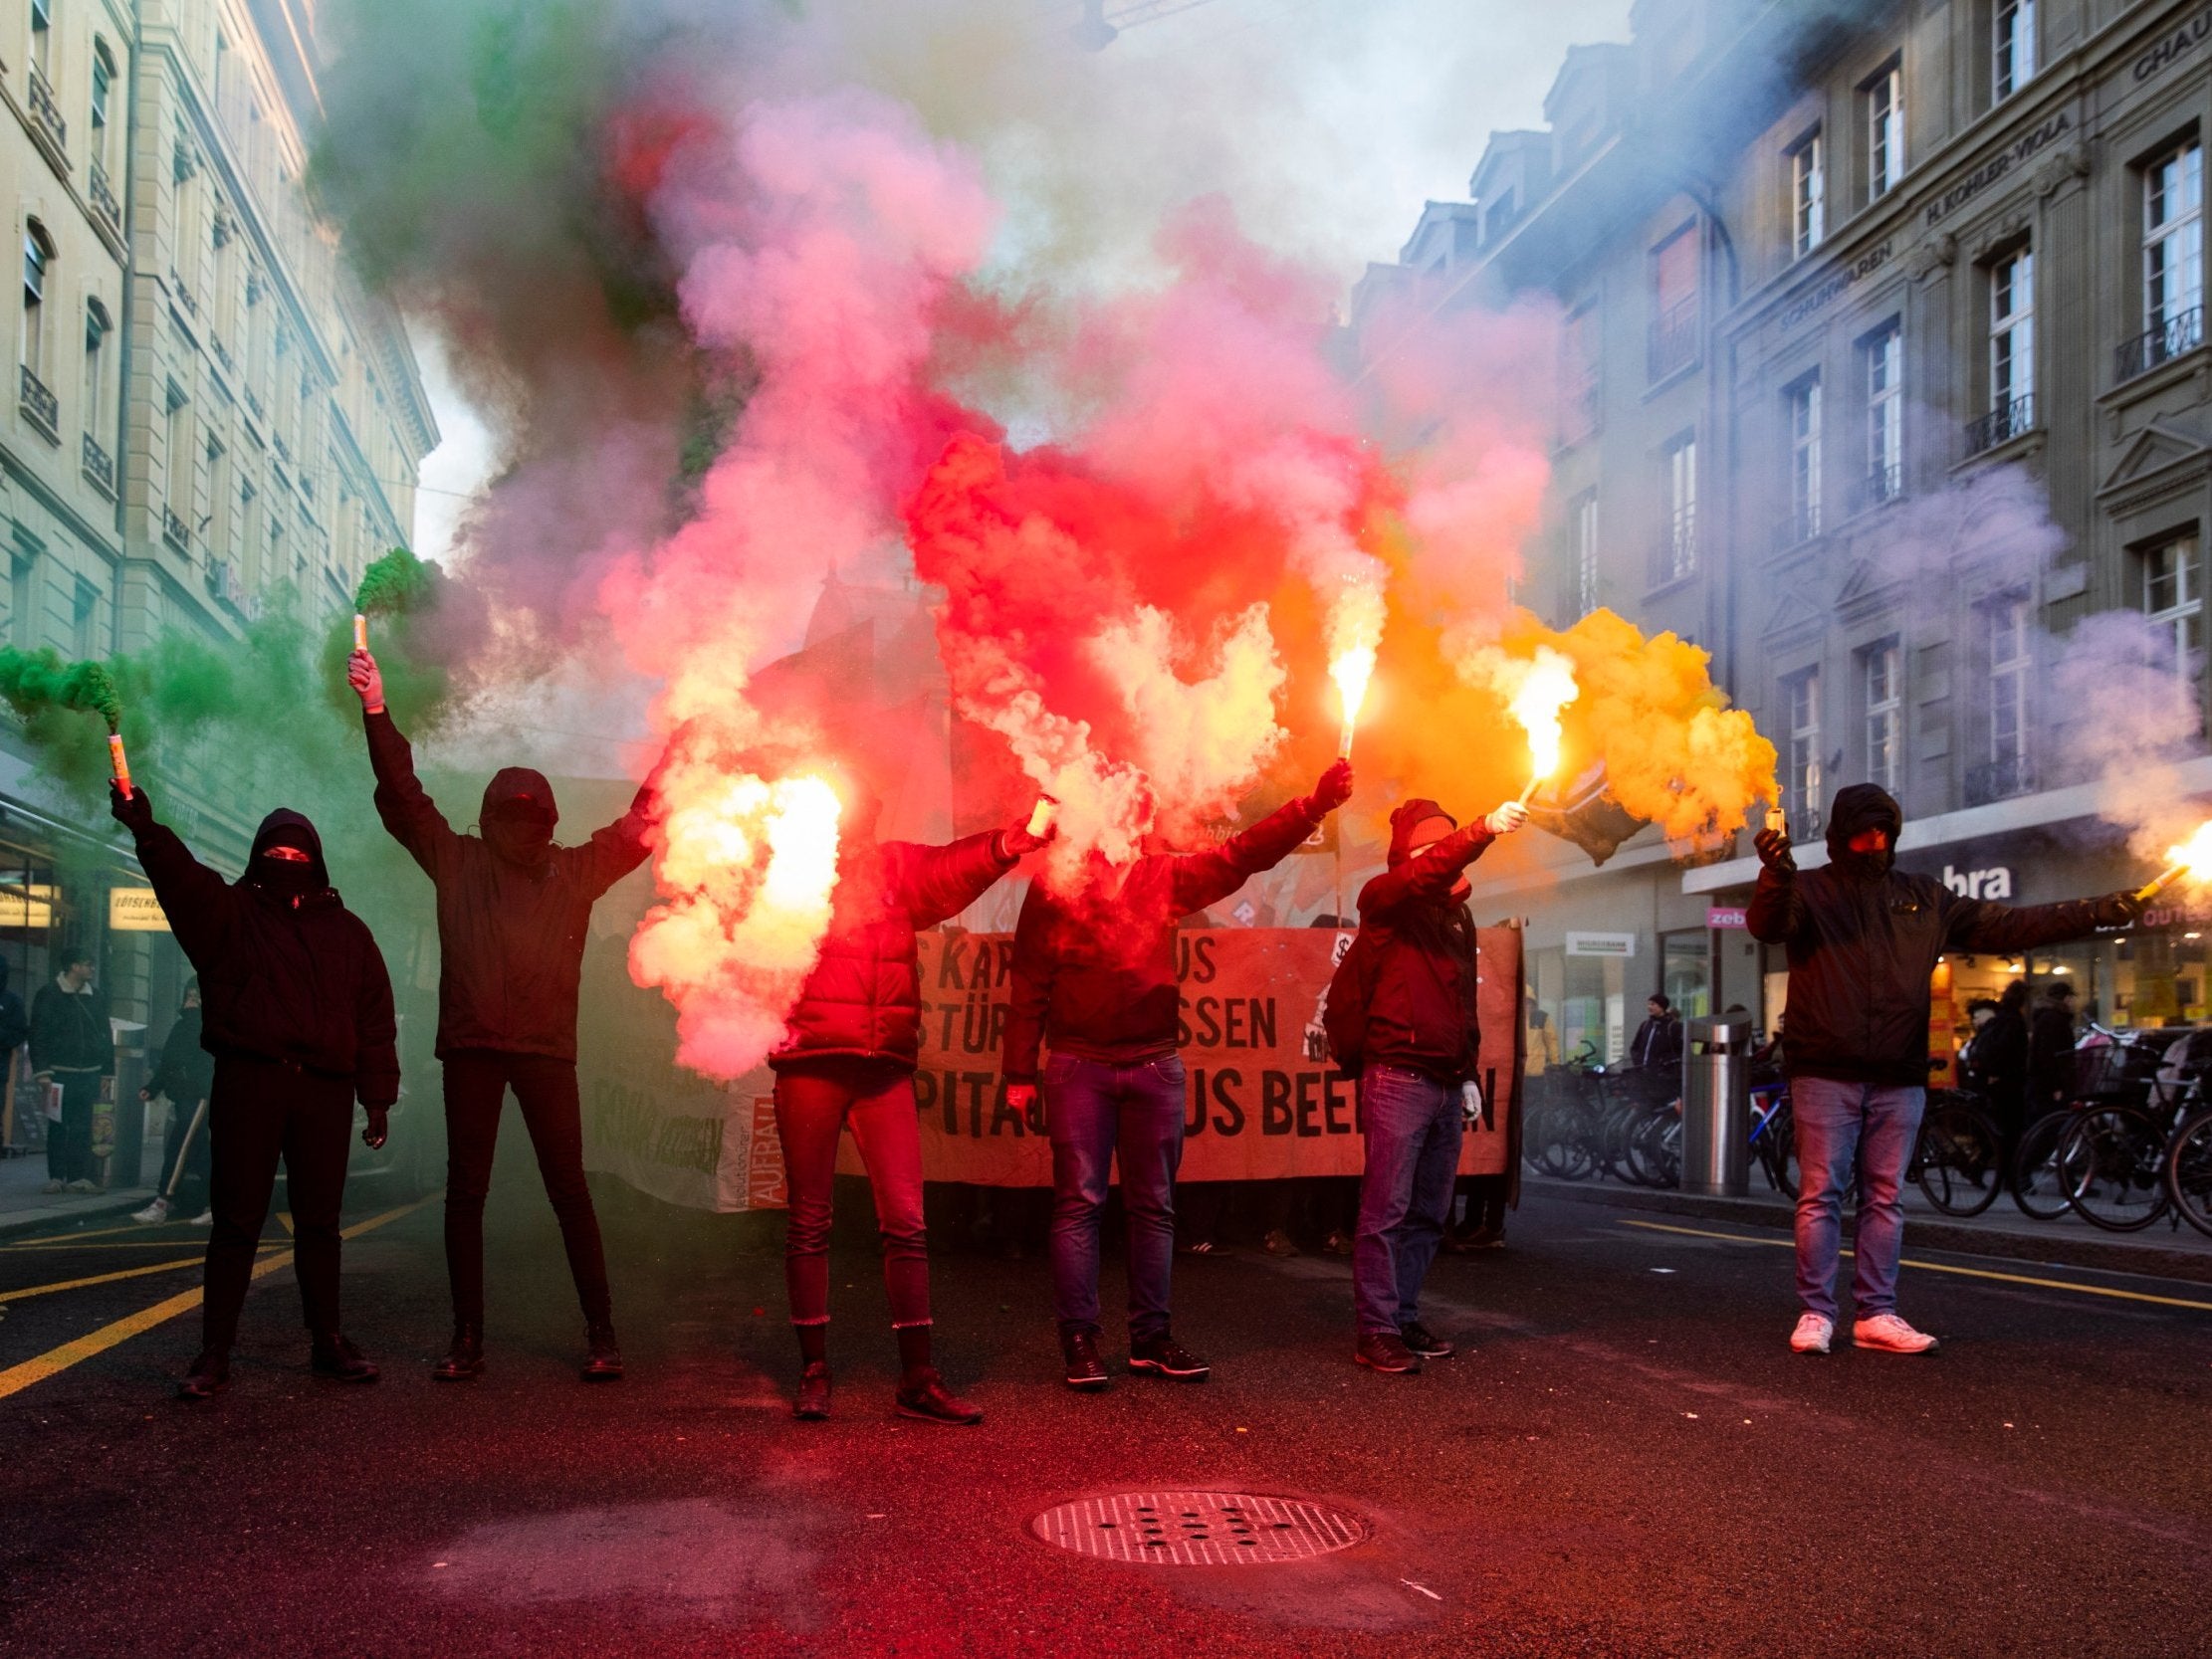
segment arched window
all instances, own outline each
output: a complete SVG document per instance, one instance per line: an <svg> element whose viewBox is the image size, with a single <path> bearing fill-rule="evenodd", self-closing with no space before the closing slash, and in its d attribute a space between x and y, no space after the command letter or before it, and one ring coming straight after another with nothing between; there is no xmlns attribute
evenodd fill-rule
<svg viewBox="0 0 2212 1659"><path fill-rule="evenodd" d="M109 352L105 343L114 328L111 314L101 300L92 297L87 304L83 391L83 430L97 442L105 440L109 416L107 393Z"/></svg>
<svg viewBox="0 0 2212 1659"><path fill-rule="evenodd" d="M26 370L43 380L47 359L44 320L44 302L55 251L51 237L38 219L27 220L24 243L23 317L21 360Z"/></svg>

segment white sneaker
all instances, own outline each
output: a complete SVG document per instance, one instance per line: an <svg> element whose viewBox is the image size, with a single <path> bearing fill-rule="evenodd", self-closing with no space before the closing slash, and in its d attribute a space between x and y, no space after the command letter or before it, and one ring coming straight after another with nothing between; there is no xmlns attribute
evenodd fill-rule
<svg viewBox="0 0 2212 1659"><path fill-rule="evenodd" d="M1830 1354L1834 1326L1833 1321L1825 1317L1807 1312L1800 1317L1790 1339L1790 1348L1795 1353Z"/></svg>
<svg viewBox="0 0 2212 1659"><path fill-rule="evenodd" d="M169 1204L167 1197L156 1196L145 1206L132 1214L131 1219L139 1224L159 1224L167 1219Z"/></svg>
<svg viewBox="0 0 2212 1659"><path fill-rule="evenodd" d="M209 1209L194 1217L190 1224L196 1226L212 1226L212 1211Z"/></svg>
<svg viewBox="0 0 2212 1659"><path fill-rule="evenodd" d="M1854 1342L1856 1347L1905 1354L1915 1354L1933 1350L1939 1346L1936 1338L1916 1330L1894 1313L1855 1321Z"/></svg>

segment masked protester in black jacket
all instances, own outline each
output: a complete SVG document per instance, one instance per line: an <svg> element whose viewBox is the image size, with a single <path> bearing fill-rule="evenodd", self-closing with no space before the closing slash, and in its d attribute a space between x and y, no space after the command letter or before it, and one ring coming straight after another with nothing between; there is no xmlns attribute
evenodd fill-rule
<svg viewBox="0 0 2212 1659"><path fill-rule="evenodd" d="M305 816L282 808L268 815L256 835L245 875L232 885L196 861L174 833L156 822L146 793L111 787L111 811L134 835L138 858L184 952L198 971L204 1000L202 1043L215 1060L210 1100L213 1227L205 1263L202 1349L178 1389L184 1399L207 1398L228 1384L228 1360L281 1155L288 1174L296 1263L316 1373L348 1382L374 1381L378 1371L341 1333L339 1322L339 1222L354 1099L367 1110L366 1144L381 1146L398 1085L395 1020L387 970L373 936L331 887L318 832Z"/></svg>
<svg viewBox="0 0 2212 1659"><path fill-rule="evenodd" d="M1829 814L1827 867L1799 875L1786 831L1766 829L1755 840L1763 868L1746 921L1752 936L1789 949L1787 1073L1791 1080L1801 1177L1796 1219L1799 1294L1805 1310L1790 1341L1796 1351L1826 1353L1833 1336L1843 1183L1857 1158L1860 1196L1855 1277L1855 1345L1900 1352L1927 1352L1936 1340L1914 1330L1894 1313L1902 1234L1901 1183L1924 1106L1931 974L1939 955L1950 950L2011 954L2136 921L2144 907L2130 894L2020 910L1958 896L1938 880L1892 869L1902 810L1888 793L1869 783L1841 789Z"/></svg>
<svg viewBox="0 0 2212 1659"><path fill-rule="evenodd" d="M531 768L499 770L483 793L478 836L455 832L414 774L410 746L385 708L380 674L370 653L355 651L348 678L361 700L379 817L435 885L441 960L436 1052L443 1065L449 1155L444 1237L455 1320L453 1346L432 1373L441 1380L471 1379L483 1371L483 1215L503 1099L512 1086L529 1132L588 1328L585 1380L611 1380L623 1374L599 1230L582 1165L582 1136L575 1064L578 987L591 908L605 892L645 860L652 782L640 788L627 814L575 848L554 845L557 808L546 777Z"/></svg>

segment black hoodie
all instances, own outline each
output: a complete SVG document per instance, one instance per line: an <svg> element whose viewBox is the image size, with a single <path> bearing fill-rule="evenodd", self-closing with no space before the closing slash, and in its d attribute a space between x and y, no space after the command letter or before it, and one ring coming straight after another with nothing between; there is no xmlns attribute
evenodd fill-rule
<svg viewBox="0 0 2212 1659"><path fill-rule="evenodd" d="M209 1053L270 1059L323 1075L350 1077L362 1105L387 1106L398 1097L396 1030L388 973L372 934L330 886L319 837L309 819L286 808L269 813L256 835L246 875L233 885L197 861L172 831L147 817L135 833L137 854L179 943L202 981L202 1045ZM302 889L282 893L261 878L259 864L264 850L280 841L311 853Z"/></svg>
<svg viewBox="0 0 2212 1659"><path fill-rule="evenodd" d="M530 767L499 770L483 793L479 836L454 831L412 769L411 747L385 711L364 718L376 787L374 801L380 820L434 882L441 953L437 1055L475 1048L574 1059L580 966L591 908L605 891L647 856L648 792L641 787L626 815L575 848L552 844L558 811L548 779Z"/></svg>
<svg viewBox="0 0 2212 1659"><path fill-rule="evenodd" d="M1892 850L1903 823L1899 803L1875 784L1855 784L1838 791L1826 835L1832 863L1809 873L1763 869L1747 917L1748 932L1763 942L1787 944L1789 968L1785 1069L1790 1075L1898 1086L1926 1085L1930 980L1937 958L1948 949L2012 954L2132 921L2122 896L2017 909L1959 896L1935 878L1895 871L1892 853L1853 854L1847 843L1867 828L1886 828Z"/></svg>

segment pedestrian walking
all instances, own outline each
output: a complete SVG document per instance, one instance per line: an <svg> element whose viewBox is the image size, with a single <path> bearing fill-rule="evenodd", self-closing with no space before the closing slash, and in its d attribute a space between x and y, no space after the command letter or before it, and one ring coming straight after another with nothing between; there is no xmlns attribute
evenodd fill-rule
<svg viewBox="0 0 2212 1659"><path fill-rule="evenodd" d="M1054 1209L1050 1248L1065 1382L1081 1392L1103 1389L1109 1378L1098 1348L1100 1222L1117 1158L1127 1227L1129 1370L1193 1382L1206 1380L1211 1368L1173 1337L1170 1304L1175 1237L1175 1185L1185 1135L1186 1075L1179 1054L1179 1000L1174 938L1179 919L1231 896L1248 878L1279 863L1352 794L1351 763L1339 759L1322 774L1313 791L1217 846L1198 853L1149 853L1117 866L1094 854L1076 891L1059 896L1032 882L1016 923L1003 1067L1009 1104L1026 1113L1041 1094L1053 1151ZM1040 1049L1051 1054L1039 1075Z"/></svg>
<svg viewBox="0 0 2212 1659"><path fill-rule="evenodd" d="M1454 1347L1429 1331L1419 1316L1419 1294L1448 1222L1463 1132L1465 1090L1479 1076L1476 932L1465 903L1470 888L1464 872L1499 836L1521 828L1526 808L1511 801L1463 829L1434 800L1415 797L1393 811L1386 871L1369 882L1359 896L1360 932L1330 984L1326 1018L1332 1058L1359 1080L1365 1155L1353 1264L1357 1362L1387 1374L1417 1373L1428 1358L1449 1357Z"/></svg>
<svg viewBox="0 0 2212 1659"><path fill-rule="evenodd" d="M2029 993L2025 980L2014 980L2006 986L1971 1041L1969 1056L1972 1081L1983 1096L2008 1147L2016 1141L2030 1118L2027 1093L2030 1044L2027 1017ZM2068 1082L2071 1086L2071 1048L2069 1044Z"/></svg>
<svg viewBox="0 0 2212 1659"><path fill-rule="evenodd" d="M784 1274L802 1369L792 1411L800 1420L821 1420L830 1412L831 1375L827 1360L829 1262L835 1164L840 1134L849 1126L866 1169L878 1219L885 1285L902 1373L893 1398L900 1414L959 1426L982 1421L982 1409L948 1392L934 1363L918 1110L913 1078L919 1059L921 987L917 933L956 917L1043 842L1019 825L935 847L875 839L879 809L872 793L854 787L839 824L837 881L821 952L789 1017L785 1041L774 1054L775 1118L788 1191Z"/></svg>
<svg viewBox="0 0 2212 1659"><path fill-rule="evenodd" d="M2075 1093L2077 1078L2074 986L2063 976L2047 985L2042 1003L2034 1011L2029 1032L2026 1090L2030 1105L2029 1120L2066 1108Z"/></svg>
<svg viewBox="0 0 2212 1659"><path fill-rule="evenodd" d="M206 1122L215 1060L203 1045L202 993L196 976L184 986L179 1011L164 1040L158 1065L138 1094L143 1103L162 1097L170 1103L158 1193L146 1206L133 1213L132 1220L148 1225L165 1222L175 1207L195 1218L195 1224L212 1224L212 1211L208 1208L210 1158Z"/></svg>
<svg viewBox="0 0 2212 1659"><path fill-rule="evenodd" d="M1754 839L1762 869L1746 921L1753 938L1787 946L1789 967L1787 1058L1801 1174L1796 1212L1797 1288L1803 1310L1789 1341L1795 1352L1830 1352L1838 1310L1835 1292L1844 1188L1857 1161L1859 1202L1854 1281L1856 1347L1915 1354L1935 1348L1937 1339L1914 1329L1895 1312L1902 1229L1901 1185L1925 1104L1931 974L1940 955L1950 950L2011 954L2135 921L2144 907L2132 893L2019 910L1958 895L1935 878L1894 870L1894 850L1904 822L1897 801L1875 784L1854 784L1839 790L1828 818L1828 866L1799 874L1786 830L1769 828Z"/></svg>
<svg viewBox="0 0 2212 1659"><path fill-rule="evenodd" d="M483 790L477 835L455 831L414 773L411 747L385 706L380 672L371 653L357 649L349 659L348 680L360 699L380 820L433 883L440 944L439 1020L434 1051L441 1062L449 1159L443 1231L455 1327L449 1349L432 1370L438 1380L472 1380L484 1369L483 1216L504 1100L513 1089L554 1214L586 1326L585 1381L613 1381L623 1373L599 1227L582 1165L582 1129L575 1060L578 989L590 912L601 895L645 860L654 782L641 785L625 814L573 848L553 844L558 808L546 776L530 767L502 767Z"/></svg>
<svg viewBox="0 0 2212 1659"><path fill-rule="evenodd" d="M367 1110L364 1144L381 1147L398 1088L396 1025L387 970L373 936L332 889L318 832L305 816L283 808L269 813L257 831L244 875L231 884L197 861L173 832L157 822L145 791L111 786L111 812L134 836L138 859L183 951L198 972L205 996L202 1041L214 1059L209 1108L213 1223L204 1268L202 1347L178 1388L183 1399L204 1399L228 1386L229 1359L281 1158L286 1169L296 1266L315 1374L349 1383L373 1382L379 1371L342 1333L339 1315L340 1215L354 1100Z"/></svg>
<svg viewBox="0 0 2212 1659"><path fill-rule="evenodd" d="M33 999L28 1037L33 1076L48 1102L47 1142L48 1178L42 1189L46 1193L102 1191L102 1183L95 1179L94 1121L96 1106L114 1076L115 1048L108 1001L97 985L95 957L89 946L69 944L60 953L61 968L53 981L40 987Z"/></svg>
<svg viewBox="0 0 2212 1659"><path fill-rule="evenodd" d="M1639 1068L1658 1073L1679 1070L1683 1049L1682 1026L1667 994L1662 991L1653 993L1647 1000L1647 1018L1640 1026L1631 1045L1631 1063Z"/></svg>

